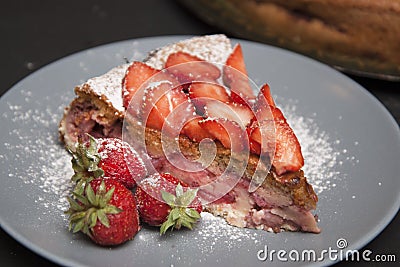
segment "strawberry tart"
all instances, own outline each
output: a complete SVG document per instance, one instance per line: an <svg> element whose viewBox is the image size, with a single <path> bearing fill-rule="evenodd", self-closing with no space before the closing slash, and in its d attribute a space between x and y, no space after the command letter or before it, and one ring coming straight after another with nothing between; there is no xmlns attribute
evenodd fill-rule
<svg viewBox="0 0 400 267"><path fill-rule="evenodd" d="M142 61L136 61L113 68L105 74L91 79L75 88L76 97L65 110L59 129L61 140L70 148L75 147L75 143L87 133L96 138L119 138L129 143L141 156L149 174L168 173L179 179L184 184L198 189L198 195L206 211L223 218L230 224L238 227L262 229L273 232L296 231L320 233L316 216L312 212L316 207L318 198L301 169L304 163L299 142L283 114L272 98L268 84L262 86L256 91L248 77L240 43L233 46L225 35L211 35L188 39L154 50Z"/></svg>

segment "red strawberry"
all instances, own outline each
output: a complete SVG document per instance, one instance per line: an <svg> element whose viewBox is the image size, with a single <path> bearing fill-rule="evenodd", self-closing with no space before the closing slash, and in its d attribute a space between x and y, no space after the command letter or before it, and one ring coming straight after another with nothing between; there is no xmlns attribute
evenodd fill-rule
<svg viewBox="0 0 400 267"><path fill-rule="evenodd" d="M146 124L146 126L157 130L162 130L164 126L168 133L177 135L181 130L187 121L196 116L195 109L188 96L182 91L180 87L176 88L170 88L170 85L163 85L147 91L144 97L141 118Z"/></svg>
<svg viewBox="0 0 400 267"><path fill-rule="evenodd" d="M123 107L128 108L132 98L146 81L154 75L160 71L153 68L142 62L135 61L129 66L123 79L122 86Z"/></svg>
<svg viewBox="0 0 400 267"><path fill-rule="evenodd" d="M223 82L230 87L231 91L231 97L234 102L241 104L249 104L256 98L251 88L248 78L242 50L240 44L236 44L228 58L223 69Z"/></svg>
<svg viewBox="0 0 400 267"><path fill-rule="evenodd" d="M171 73L177 77L181 83L189 83L193 81L215 80L219 78L221 74L219 69L216 66L197 57L184 52L175 52L177 53L170 54L165 64L165 68Z"/></svg>
<svg viewBox="0 0 400 267"><path fill-rule="evenodd" d="M245 130L240 127L238 123L226 119L220 118L214 119L206 119L199 122L199 125L208 132L211 136L220 141L225 148L230 148L234 152L240 152L245 150L248 146L247 135Z"/></svg>
<svg viewBox="0 0 400 267"><path fill-rule="evenodd" d="M116 179L129 189L132 189L136 185L136 181L140 180L147 175L147 171L143 162L139 155L137 153L128 143L116 138L103 138L97 140L98 146L98 152L100 155L101 159L98 165L104 172L104 177Z"/></svg>
<svg viewBox="0 0 400 267"><path fill-rule="evenodd" d="M74 198L68 198L70 207L66 214L69 214L69 221L70 219L69 229L75 233L81 231L92 239L95 243L106 246L118 245L132 239L140 229L138 213L136 207L136 202L131 191L115 180L113 179L103 179L99 178L91 181L86 187L85 191L81 194L74 193Z"/></svg>
<svg viewBox="0 0 400 267"><path fill-rule="evenodd" d="M169 174L159 174L157 173L142 180L137 189L135 195L141 220L152 226L160 226L160 234L164 234L169 228L175 229L179 229L183 226L192 229L193 226L200 217L200 212L202 211L202 207L200 201L196 196L197 190L189 189L187 185L182 183L175 177Z"/></svg>
<svg viewBox="0 0 400 267"><path fill-rule="evenodd" d="M72 162L75 173L71 180L78 182L75 191L81 194L85 184L92 179L100 177L116 179L129 189L131 189L136 185L136 181L140 180L147 175L147 170L142 160L137 153L128 143L116 138L107 138L95 139L91 136L89 136L89 141L84 143L80 142L77 144L75 152L73 152L73 158Z"/></svg>
<svg viewBox="0 0 400 267"><path fill-rule="evenodd" d="M241 46L238 42L234 47L231 53L228 57L226 63L226 65L231 67L239 71L243 74L247 76L247 72L243 54ZM228 78L229 80L229 76L224 78Z"/></svg>
<svg viewBox="0 0 400 267"><path fill-rule="evenodd" d="M270 107L272 111L267 111L267 108L257 110L257 118L265 118L264 120L253 123L251 134L250 136L252 140L260 144L262 153L274 151L272 164L275 168L278 175L280 175L288 171L297 171L304 165L304 161L298 139L289 125L279 108L275 107Z"/></svg>
<svg viewBox="0 0 400 267"><path fill-rule="evenodd" d="M214 82L193 82L189 87L188 91L189 95L197 110L199 114L204 114L204 106L207 99L213 99L218 100L222 102L227 103L231 100L227 92L223 86L218 84Z"/></svg>
<svg viewBox="0 0 400 267"><path fill-rule="evenodd" d="M263 106L267 106L276 107L275 103L271 94L269 85L268 84L264 84L261 88L257 96L256 101L254 105L254 107L256 110L263 107Z"/></svg>
<svg viewBox="0 0 400 267"><path fill-rule="evenodd" d="M204 139L207 138L213 139L213 137L205 130L199 125L199 121L203 120L203 118L199 116L195 117L187 122L182 130L182 133L188 137L193 141L195 142L199 142Z"/></svg>
<svg viewBox="0 0 400 267"><path fill-rule="evenodd" d="M250 122L253 119L254 115L252 111L248 106L242 105L235 103L223 103L219 101L207 100L204 107L205 111L205 115L209 118L222 118L230 120L235 122L244 129Z"/></svg>
<svg viewBox="0 0 400 267"><path fill-rule="evenodd" d="M260 155L261 151L261 141L260 143L255 141L253 138L251 138L254 128L250 127L248 127L247 126L246 131L248 138L249 142L249 146L250 152L254 153L255 154Z"/></svg>

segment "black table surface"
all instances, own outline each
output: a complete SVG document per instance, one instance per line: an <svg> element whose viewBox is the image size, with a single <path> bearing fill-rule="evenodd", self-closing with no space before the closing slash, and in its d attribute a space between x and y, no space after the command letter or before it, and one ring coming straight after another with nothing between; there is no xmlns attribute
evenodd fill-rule
<svg viewBox="0 0 400 267"><path fill-rule="evenodd" d="M12 0L2 4L0 10L0 51L1 55L0 94L5 92L21 79L45 65L75 52L107 43L134 38L165 35L178 35L182 34L193 35L220 33L219 29L204 23L177 2L165 0L127 1L88 0L80 1L58 1L52 0L30 1ZM0 266L57 266L57 265L30 251L16 241L0 228ZM359 83L383 103L396 120L400 124L400 83L364 78L348 75L352 79ZM395 254L399 263L400 259L400 217L399 212L384 231L363 248L372 251L376 254ZM340 262L337 266L342 266L350 264L349 262ZM377 266L379 263L370 263L369 266ZM362 265L366 263L361 262L351 264Z"/></svg>

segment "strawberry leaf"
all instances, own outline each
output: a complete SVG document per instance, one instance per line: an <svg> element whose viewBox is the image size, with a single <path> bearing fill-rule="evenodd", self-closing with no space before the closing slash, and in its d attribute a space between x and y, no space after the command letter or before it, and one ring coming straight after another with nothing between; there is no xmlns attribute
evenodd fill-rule
<svg viewBox="0 0 400 267"><path fill-rule="evenodd" d="M85 224L85 220L81 219L83 220L80 220L74 225L73 229L73 233L74 233L78 232L82 230Z"/></svg>
<svg viewBox="0 0 400 267"><path fill-rule="evenodd" d="M112 197L115 190L115 187L112 187L111 189L107 191L107 192L104 196L103 198L104 204L108 204Z"/></svg>
<svg viewBox="0 0 400 267"><path fill-rule="evenodd" d="M70 221L72 222L76 222L80 220L85 217L86 213L85 211L80 211L82 212L77 212L71 215L70 217Z"/></svg>
<svg viewBox="0 0 400 267"><path fill-rule="evenodd" d="M108 205L103 209L106 214L117 214L123 211L123 210L113 205Z"/></svg>
<svg viewBox="0 0 400 267"><path fill-rule="evenodd" d="M83 204L81 205L88 206L89 204L89 203L88 199L81 194L80 194L73 192L73 196L80 202Z"/></svg>
<svg viewBox="0 0 400 267"><path fill-rule="evenodd" d="M178 205L185 207L189 206L192 203L196 196L198 189L189 189L177 200L179 200L179 204Z"/></svg>
<svg viewBox="0 0 400 267"><path fill-rule="evenodd" d="M104 172L98 165L101 160L101 156L98 152L97 145L97 141L92 136L88 135L89 137L89 145L88 145L82 141L82 138L79 138L78 142L75 147L75 151L69 150L72 154L72 167L74 171L74 175L70 178L73 182L77 183L81 181L80 186L84 185L91 181L94 178L102 177L104 174ZM83 193L79 187L74 191L79 193Z"/></svg>
<svg viewBox="0 0 400 267"><path fill-rule="evenodd" d="M161 235L165 234L167 230L175 225L175 222L173 221L171 216L168 216L168 219L161 225L160 230L160 235Z"/></svg>
<svg viewBox="0 0 400 267"><path fill-rule="evenodd" d="M88 227L91 228L92 228L96 225L97 221L97 214L96 212L92 212L90 215L89 219L89 223Z"/></svg>
<svg viewBox="0 0 400 267"><path fill-rule="evenodd" d="M172 209L169 215L170 216L171 216L173 221L179 220L177 219L180 217L180 213L179 208L175 208L173 209Z"/></svg>
<svg viewBox="0 0 400 267"><path fill-rule="evenodd" d="M174 207L176 202L176 197L172 194L163 190L161 192L162 198L169 206Z"/></svg>
<svg viewBox="0 0 400 267"><path fill-rule="evenodd" d="M179 183L176 187L176 197L178 198L183 195L183 188L181 184Z"/></svg>
<svg viewBox="0 0 400 267"><path fill-rule="evenodd" d="M94 206L98 204L98 200L97 202L96 199L97 201L96 196L93 190L93 189L90 184L86 187L86 196L90 204Z"/></svg>
<svg viewBox="0 0 400 267"><path fill-rule="evenodd" d="M65 213L67 213L71 211L80 211L84 209L84 207L80 205L75 200L70 197L67 197L67 199L70 205L70 209Z"/></svg>
<svg viewBox="0 0 400 267"><path fill-rule="evenodd" d="M183 226L191 230L193 229L193 227L191 223L187 221L183 220L181 222Z"/></svg>
<svg viewBox="0 0 400 267"><path fill-rule="evenodd" d="M102 224L108 228L110 227L109 220L106 214L103 209L99 209L97 212L97 216L99 220Z"/></svg>
<svg viewBox="0 0 400 267"><path fill-rule="evenodd" d="M194 209L192 208L186 208L185 211L186 214L190 217L194 219L196 219L196 220L201 218L200 214Z"/></svg>

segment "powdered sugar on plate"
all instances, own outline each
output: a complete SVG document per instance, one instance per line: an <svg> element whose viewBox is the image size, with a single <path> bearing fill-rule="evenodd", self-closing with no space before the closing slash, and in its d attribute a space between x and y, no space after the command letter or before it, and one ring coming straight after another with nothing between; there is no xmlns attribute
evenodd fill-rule
<svg viewBox="0 0 400 267"><path fill-rule="evenodd" d="M1 114L2 118L13 123L15 127L9 131L10 141L3 144L5 153L0 156L0 161L7 170L9 177L18 178L27 184L40 188L42 193L35 195L35 204L45 206L44 213L50 214L58 210L62 211L66 209L68 204L66 198L71 187L70 178L72 175L71 159L69 154L63 147L58 138L57 126L63 113L63 106L59 106L55 111L53 105L42 105L51 99L43 99L40 103L36 101L31 91L22 90L20 93L25 102L31 104L27 105L23 105L7 102L9 111ZM66 102L70 96L59 96ZM18 164L9 164L13 161L18 162Z"/></svg>
<svg viewBox="0 0 400 267"><path fill-rule="evenodd" d="M309 117L299 116L296 112L296 100L284 100L286 105L282 106L282 111L297 137L300 143L305 164L303 168L302 168L309 183L313 186L314 190L318 195L337 186L339 182L343 188L346 182L344 173L341 173L337 167L343 164L343 157L347 161L352 163L353 165L357 163L357 159L353 156L346 155L349 151L346 149L340 149L339 145L341 141L332 137L326 132L321 130L313 117Z"/></svg>

